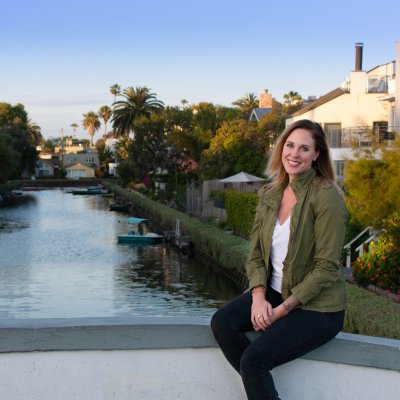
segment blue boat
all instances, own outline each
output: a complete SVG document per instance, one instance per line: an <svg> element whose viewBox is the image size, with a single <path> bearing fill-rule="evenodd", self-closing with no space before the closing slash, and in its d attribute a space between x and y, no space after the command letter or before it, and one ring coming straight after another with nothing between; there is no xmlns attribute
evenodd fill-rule
<svg viewBox="0 0 400 400"><path fill-rule="evenodd" d="M145 245L161 243L165 237L162 235L160 235L149 230L150 223L148 219L142 218L131 217L127 219L128 226L132 227L127 234L122 234L117 236L119 244L145 244Z"/></svg>
<svg viewBox="0 0 400 400"><path fill-rule="evenodd" d="M91 187L82 189L77 189L72 191L72 194L77 195L101 195L108 194L109 192L109 190L102 188L104 187L98 186L93 186L95 187Z"/></svg>

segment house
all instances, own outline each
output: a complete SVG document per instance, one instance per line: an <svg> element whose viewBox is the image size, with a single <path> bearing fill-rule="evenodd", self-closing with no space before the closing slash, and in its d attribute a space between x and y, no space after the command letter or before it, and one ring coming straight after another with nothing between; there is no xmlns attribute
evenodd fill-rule
<svg viewBox="0 0 400 400"><path fill-rule="evenodd" d="M40 159L36 162L35 172L35 176L38 177L47 177L56 176L55 171L56 167L54 163L51 160L38 158Z"/></svg>
<svg viewBox="0 0 400 400"><path fill-rule="evenodd" d="M65 168L73 164L80 163L89 165L94 167L98 167L100 165L99 161L99 157L97 153L86 149L86 150L79 152L72 152L63 154L62 160L62 164Z"/></svg>
<svg viewBox="0 0 400 400"><path fill-rule="evenodd" d="M400 99L399 94L400 84L396 89L396 69L399 77L399 61L400 46L397 42L397 62L393 61L376 67L364 72L362 68L363 43L356 43L356 56L355 69L340 87L336 88L323 96L309 103L299 110L286 120L287 125L297 120L304 119L310 119L321 124L327 136L336 173L339 181L343 179L344 160L354 159L353 148L371 147L372 143L379 142L390 146L396 131L398 132L400 127ZM396 107L396 97L398 101Z"/></svg>
<svg viewBox="0 0 400 400"><path fill-rule="evenodd" d="M96 167L92 165L87 164L80 162L75 162L77 163L70 164L65 167L65 169L67 173L66 177L70 179L89 178L94 178L95 176L95 171Z"/></svg>
<svg viewBox="0 0 400 400"><path fill-rule="evenodd" d="M59 154L43 151L39 153L39 157L36 163L35 172L35 177L57 177L59 172L60 164L60 159Z"/></svg>
<svg viewBox="0 0 400 400"><path fill-rule="evenodd" d="M273 103L272 95L268 93L268 90L265 90L264 92L259 95L259 107L254 108L251 113L249 118L249 122L260 122L261 118L272 110L272 101Z"/></svg>

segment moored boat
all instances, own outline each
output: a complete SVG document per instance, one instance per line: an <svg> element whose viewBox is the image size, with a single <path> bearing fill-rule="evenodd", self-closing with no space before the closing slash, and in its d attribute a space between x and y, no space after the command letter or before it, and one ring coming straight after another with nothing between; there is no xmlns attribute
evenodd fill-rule
<svg viewBox="0 0 400 400"><path fill-rule="evenodd" d="M159 243L163 241L164 237L165 236L149 231L147 227L149 226L149 220L144 218L131 217L127 219L127 223L130 228L128 233L118 235L118 244L142 244L146 245Z"/></svg>
<svg viewBox="0 0 400 400"><path fill-rule="evenodd" d="M117 203L111 203L109 207L110 211L127 212L128 210L128 205L121 204Z"/></svg>
<svg viewBox="0 0 400 400"><path fill-rule="evenodd" d="M87 188L79 189L72 190L72 194L77 195L99 195L108 194L109 192L108 190L103 188L104 187L96 186L95 187L91 187Z"/></svg>

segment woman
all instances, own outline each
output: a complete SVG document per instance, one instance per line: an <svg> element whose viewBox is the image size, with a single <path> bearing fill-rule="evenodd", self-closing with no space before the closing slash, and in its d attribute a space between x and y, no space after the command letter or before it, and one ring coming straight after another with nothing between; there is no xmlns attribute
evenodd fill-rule
<svg viewBox="0 0 400 400"><path fill-rule="evenodd" d="M299 357L332 339L342 328L344 318L345 298L344 278L340 261L347 215L341 190L337 187L325 135L320 125L308 120L299 120L287 127L280 137L269 161L267 172L272 181L260 191L260 198L251 235L250 253L246 266L250 289L223 307L214 314L211 325L215 337L227 359L241 376L248 400L279 399L270 371L275 367ZM256 340L251 343L244 333L251 330L260 332Z"/></svg>

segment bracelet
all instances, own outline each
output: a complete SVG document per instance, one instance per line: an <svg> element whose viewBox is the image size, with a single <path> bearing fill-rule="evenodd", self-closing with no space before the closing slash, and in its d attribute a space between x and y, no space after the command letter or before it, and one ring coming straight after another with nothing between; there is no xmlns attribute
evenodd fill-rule
<svg viewBox="0 0 400 400"><path fill-rule="evenodd" d="M266 292L265 287L260 285L261 286L257 286L255 287L250 290L250 294L252 295L257 291L262 291L264 293Z"/></svg>

